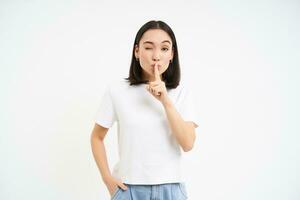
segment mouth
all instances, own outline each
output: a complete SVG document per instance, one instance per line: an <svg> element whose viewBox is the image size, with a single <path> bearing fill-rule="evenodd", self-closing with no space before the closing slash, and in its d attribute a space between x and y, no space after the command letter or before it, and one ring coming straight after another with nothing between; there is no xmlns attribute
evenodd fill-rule
<svg viewBox="0 0 300 200"><path fill-rule="evenodd" d="M153 64L150 66L154 68L155 64ZM159 69L160 67L162 66L158 64Z"/></svg>

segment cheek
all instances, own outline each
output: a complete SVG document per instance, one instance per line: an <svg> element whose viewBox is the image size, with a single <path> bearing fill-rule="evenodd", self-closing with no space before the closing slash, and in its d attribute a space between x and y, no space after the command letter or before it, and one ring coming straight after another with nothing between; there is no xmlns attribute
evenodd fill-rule
<svg viewBox="0 0 300 200"><path fill-rule="evenodd" d="M150 53L141 53L140 58L140 63L144 65L145 67L150 68L150 65L148 65L152 62L151 55L148 54Z"/></svg>
<svg viewBox="0 0 300 200"><path fill-rule="evenodd" d="M149 61L147 60L149 60L147 55L145 54L140 54L140 64L141 66L144 70L149 71L151 67L149 65Z"/></svg>
<svg viewBox="0 0 300 200"><path fill-rule="evenodd" d="M146 60L147 59L151 56L149 52L145 51L141 51L140 56L142 58Z"/></svg>
<svg viewBox="0 0 300 200"><path fill-rule="evenodd" d="M166 54L163 58L165 63L169 63L169 62L171 59L171 54Z"/></svg>
<svg viewBox="0 0 300 200"><path fill-rule="evenodd" d="M169 65L171 58L171 57L166 56L163 61L164 67L166 67L166 69Z"/></svg>
<svg viewBox="0 0 300 200"><path fill-rule="evenodd" d="M169 65L168 63L166 64L164 64L160 70L162 73L166 71Z"/></svg>

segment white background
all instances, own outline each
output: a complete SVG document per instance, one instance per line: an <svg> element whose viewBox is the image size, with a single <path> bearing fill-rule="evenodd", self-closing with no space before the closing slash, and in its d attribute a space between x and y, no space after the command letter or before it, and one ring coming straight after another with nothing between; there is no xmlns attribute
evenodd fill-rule
<svg viewBox="0 0 300 200"><path fill-rule="evenodd" d="M100 1L31 1L0 1L0 114L0 200L7 200L50 200L57 199L90 200L109 199L109 194L102 180L92 156L90 144L90 134L94 125L93 118L107 83L127 77L135 34L142 25L152 19L165 21L174 31L177 39L183 81L192 82L200 113L201 123L197 131L197 140L193 150L184 154L184 166L187 178L187 189L190 200L300 200L300 194L300 130L299 126L300 44L300 3L296 1L233 1L134 1L130 2ZM105 140L109 162L111 169L117 159L116 123Z"/></svg>

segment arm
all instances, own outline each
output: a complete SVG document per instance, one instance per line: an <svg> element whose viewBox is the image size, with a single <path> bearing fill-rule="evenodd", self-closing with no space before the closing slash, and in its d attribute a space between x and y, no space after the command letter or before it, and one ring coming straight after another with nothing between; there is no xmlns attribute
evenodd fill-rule
<svg viewBox="0 0 300 200"><path fill-rule="evenodd" d="M96 123L92 132L90 140L92 149L93 156L96 162L98 168L101 174L103 180L105 183L105 180L111 176L111 172L110 172L107 160L106 152L104 144L104 138L107 132L108 132L108 128L103 127L97 124Z"/></svg>
<svg viewBox="0 0 300 200"><path fill-rule="evenodd" d="M196 137L195 130L195 126L193 122L188 122L183 120L181 116L178 112L173 104L173 103L168 97L167 100L163 102L163 106L169 123L170 129L171 127L172 132L180 145L185 152L190 151L193 147Z"/></svg>
<svg viewBox="0 0 300 200"><path fill-rule="evenodd" d="M165 82L161 80L160 73L157 64L155 64L154 69L155 77L155 81L149 83L146 87L147 90L157 99L161 102L165 110L168 121L173 134L175 135L175 137L182 148L185 152L190 151L193 147L196 135L195 132L195 128L197 125L192 122L188 122L183 120L179 113L177 111L171 100L168 96L167 91L165 84Z"/></svg>
<svg viewBox="0 0 300 200"><path fill-rule="evenodd" d="M116 190L117 186L119 186L126 191L127 187L127 186L123 184L120 180L115 179L111 174L108 164L105 147L104 144L104 138L108 131L108 128L103 127L97 124L96 123L92 132L90 140L93 154L95 160L98 168L101 174L103 180L106 186L109 191L111 196Z"/></svg>

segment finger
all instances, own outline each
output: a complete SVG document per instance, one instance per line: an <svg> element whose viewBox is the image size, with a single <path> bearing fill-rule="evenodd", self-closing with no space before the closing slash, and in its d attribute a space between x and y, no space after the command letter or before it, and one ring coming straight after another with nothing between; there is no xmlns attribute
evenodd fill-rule
<svg viewBox="0 0 300 200"><path fill-rule="evenodd" d="M127 190L128 188L126 185L120 182L119 181L119 185L123 190Z"/></svg>
<svg viewBox="0 0 300 200"><path fill-rule="evenodd" d="M152 87L150 85L146 85L146 87L144 87L148 90L146 91L152 92Z"/></svg>
<svg viewBox="0 0 300 200"><path fill-rule="evenodd" d="M156 63L154 67L155 80L158 81L160 81L161 80L158 68L158 64Z"/></svg>
<svg viewBox="0 0 300 200"><path fill-rule="evenodd" d="M149 87L149 90L152 94L154 91L152 87Z"/></svg>
<svg viewBox="0 0 300 200"><path fill-rule="evenodd" d="M115 193L119 187L118 185L114 185L116 186L112 189L111 194L111 195Z"/></svg>
<svg viewBox="0 0 300 200"><path fill-rule="evenodd" d="M154 89L150 87L149 90L150 93L155 94L155 90Z"/></svg>
<svg viewBox="0 0 300 200"><path fill-rule="evenodd" d="M158 86L154 87L152 87L153 91L153 93L157 96L159 96L161 93L161 88Z"/></svg>

